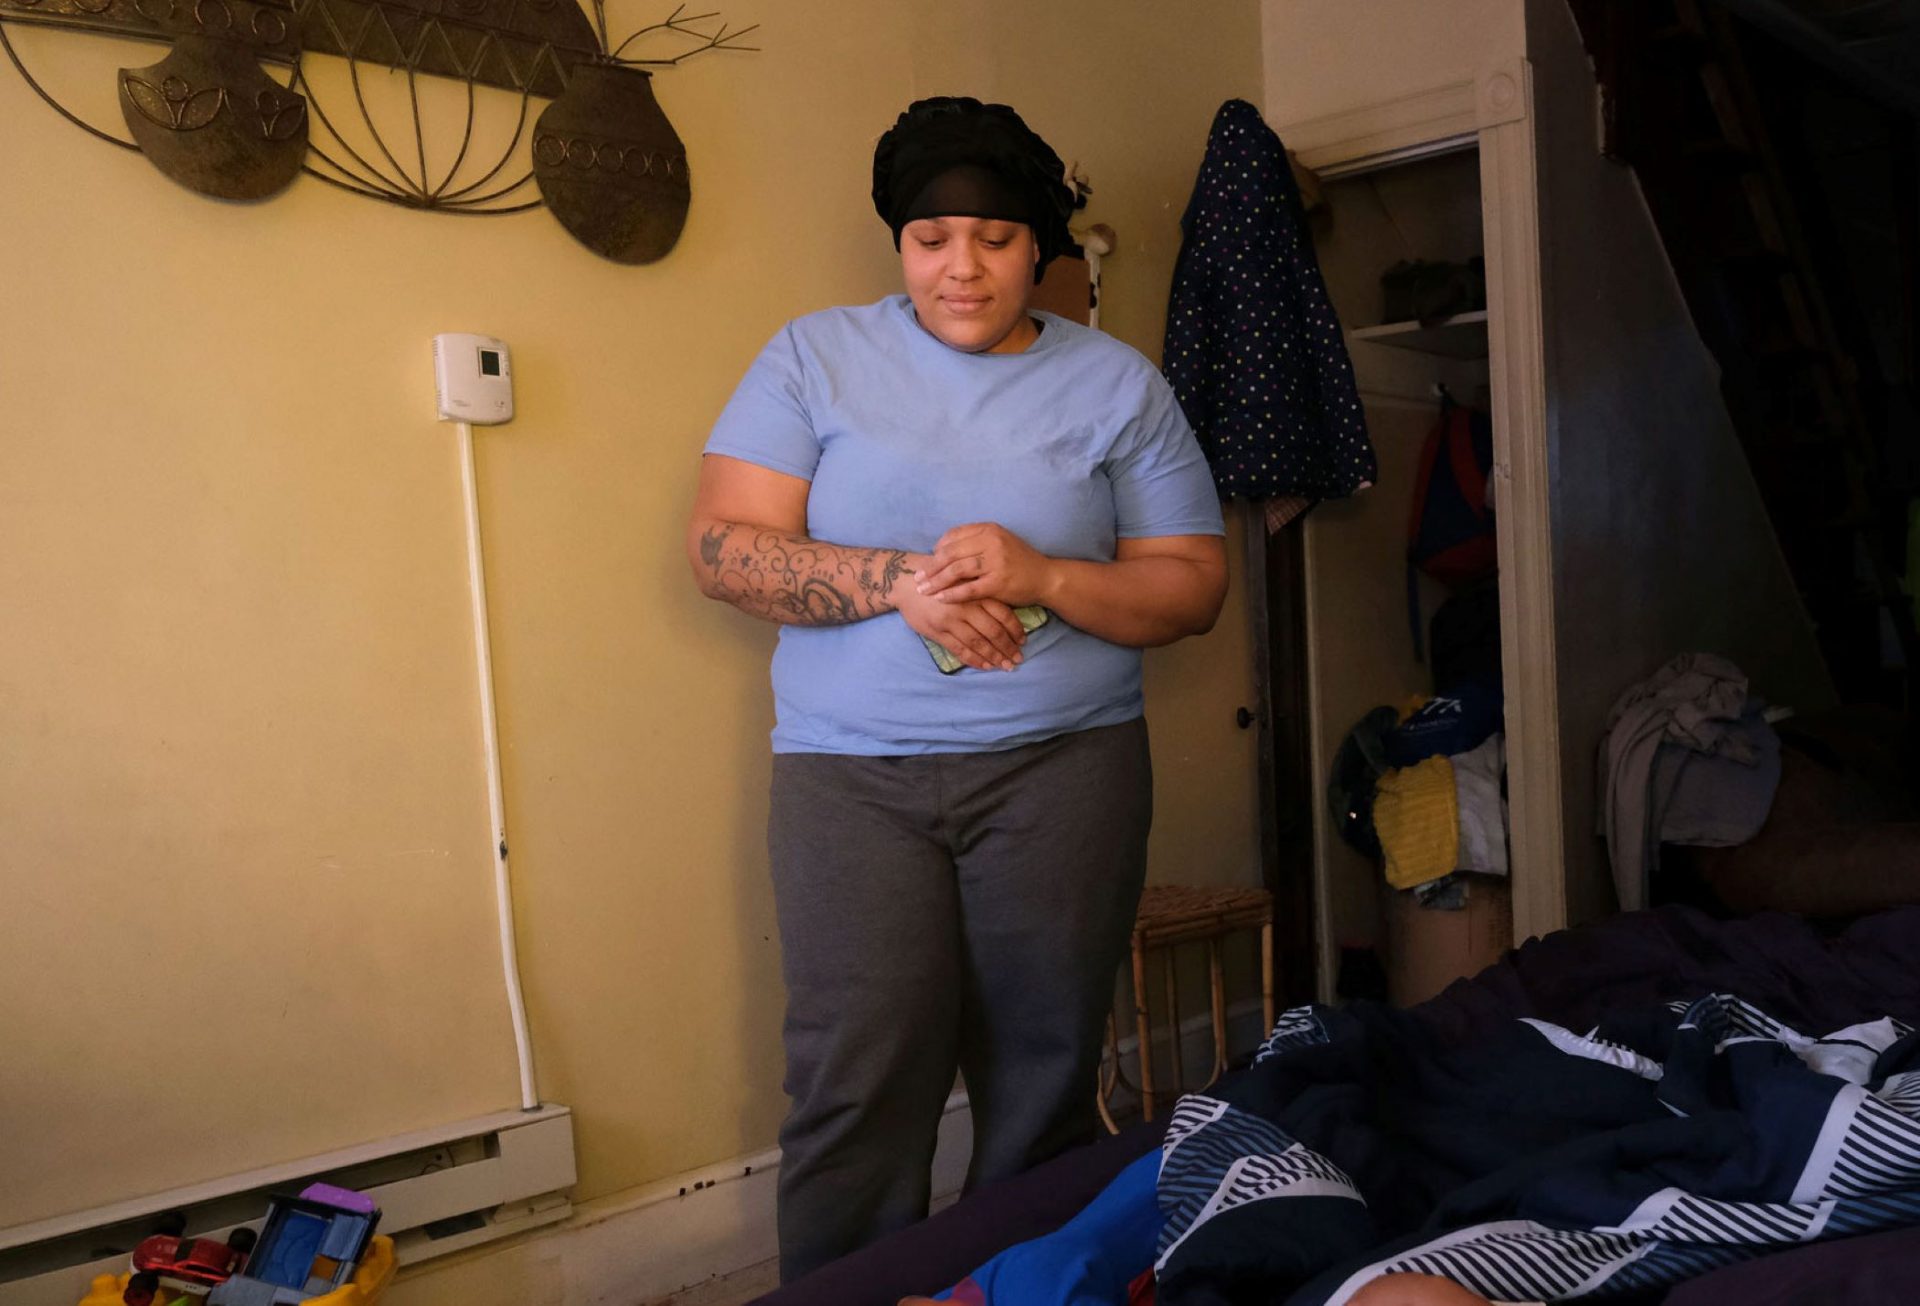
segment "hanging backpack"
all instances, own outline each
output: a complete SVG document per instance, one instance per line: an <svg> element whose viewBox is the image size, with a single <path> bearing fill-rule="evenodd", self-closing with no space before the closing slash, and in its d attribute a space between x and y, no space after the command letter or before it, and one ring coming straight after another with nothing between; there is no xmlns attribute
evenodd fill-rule
<svg viewBox="0 0 1920 1306"><path fill-rule="evenodd" d="M1442 406L1424 444L1415 483L1408 531L1407 576L1410 621L1416 658L1424 659L1417 573L1423 572L1454 588L1494 574L1498 560L1493 508L1487 500L1492 461L1492 421L1488 415L1458 405L1443 391Z"/></svg>
<svg viewBox="0 0 1920 1306"><path fill-rule="evenodd" d="M1430 641L1428 650L1435 693L1444 695L1463 685L1499 686L1502 682L1502 658L1498 576L1490 575L1459 588L1440 604L1428 628Z"/></svg>

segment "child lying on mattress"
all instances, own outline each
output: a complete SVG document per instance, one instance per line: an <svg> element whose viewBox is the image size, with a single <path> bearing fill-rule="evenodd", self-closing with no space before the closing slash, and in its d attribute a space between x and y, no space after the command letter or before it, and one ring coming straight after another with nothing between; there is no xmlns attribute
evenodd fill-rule
<svg viewBox="0 0 1920 1306"><path fill-rule="evenodd" d="M1509 1019L1458 1044L1413 1014L1362 1004L1287 1012L1248 1069L1178 1103L1160 1151L1140 1158L1065 1227L1004 1252L934 1300L982 1306L1219 1306L1240 1301L1287 1302L1291 1306L1457 1306L1656 1294L1684 1280L1786 1247L1920 1224L1920 1035L1890 1016L1865 1020L1819 1038L1804 1035L1736 996L1712 992L1691 1001L1636 1004L1611 1013L1586 1034L1535 1018Z"/></svg>
<svg viewBox="0 0 1920 1306"><path fill-rule="evenodd" d="M1161 1221L1151 1202L1160 1156L1153 1152L1135 1162L1077 1217L1052 1235L1014 1246L938 1297L904 1297L899 1306L937 1306L942 1302L970 1306L1106 1306L1112 1304L1143 1306L1153 1302L1152 1252ZM1437 1276L1391 1272L1373 1280L1351 1298L1351 1306L1493 1306L1488 1299Z"/></svg>

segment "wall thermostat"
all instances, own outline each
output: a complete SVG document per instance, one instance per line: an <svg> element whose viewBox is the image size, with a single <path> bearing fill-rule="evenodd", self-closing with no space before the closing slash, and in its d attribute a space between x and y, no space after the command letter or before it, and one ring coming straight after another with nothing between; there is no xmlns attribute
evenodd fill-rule
<svg viewBox="0 0 1920 1306"><path fill-rule="evenodd" d="M438 419L464 421L474 424L500 424L513 419L513 402L510 357L506 343L498 339L473 333L441 333L433 338L437 415Z"/></svg>

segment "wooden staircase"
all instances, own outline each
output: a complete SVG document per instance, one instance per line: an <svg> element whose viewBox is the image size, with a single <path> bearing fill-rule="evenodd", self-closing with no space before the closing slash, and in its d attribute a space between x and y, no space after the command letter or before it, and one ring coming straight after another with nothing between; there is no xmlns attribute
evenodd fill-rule
<svg viewBox="0 0 1920 1306"><path fill-rule="evenodd" d="M1570 0L1600 80L1602 149L1635 170L1696 324L1722 370L1722 391L1842 699L1910 706L1912 676L1920 666L1913 600L1904 587L1909 505L1920 486L1900 470L1914 462L1905 446L1920 434L1888 424L1886 381L1845 271L1837 272L1831 214L1791 135L1776 128L1788 99L1793 56L1725 7L1705 0ZM1914 266L1910 263L1886 273L1907 278L1908 331L1912 332ZM1906 162L1914 159L1912 121L1890 108L1890 122L1906 121ZM1831 76L1809 63L1806 76Z"/></svg>

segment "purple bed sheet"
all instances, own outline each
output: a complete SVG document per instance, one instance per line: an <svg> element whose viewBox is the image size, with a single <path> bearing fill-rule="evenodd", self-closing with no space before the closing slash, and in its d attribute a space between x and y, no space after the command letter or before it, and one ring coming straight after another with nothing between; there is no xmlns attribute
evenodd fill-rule
<svg viewBox="0 0 1920 1306"><path fill-rule="evenodd" d="M1920 907L1905 907L1863 918L1836 935L1824 935L1797 918L1773 913L1723 922L1687 908L1671 907L1620 916L1527 942L1484 972L1456 983L1418 1009L1452 1038L1465 1041L1492 1024L1530 1015L1574 1028L1589 1028L1609 1007L1698 996L1713 991L1736 993L1803 1031L1823 1033L1884 1014L1920 1026ZM1006 1246L1050 1232L1069 1220L1130 1162L1158 1144L1162 1126L1141 1125L1056 1158L1014 1179L973 1193L944 1211L760 1299L754 1306L893 1306L901 1297L942 1291ZM1920 1230L1905 1230L1804 1248L1716 1272L1672 1291L1669 1306L1739 1301L1745 1306L1785 1306L1834 1301L1891 1306L1920 1302Z"/></svg>

